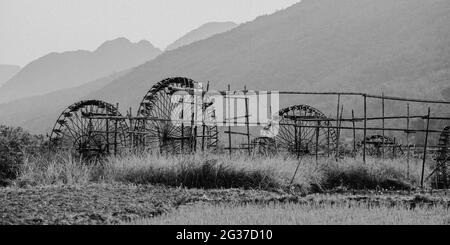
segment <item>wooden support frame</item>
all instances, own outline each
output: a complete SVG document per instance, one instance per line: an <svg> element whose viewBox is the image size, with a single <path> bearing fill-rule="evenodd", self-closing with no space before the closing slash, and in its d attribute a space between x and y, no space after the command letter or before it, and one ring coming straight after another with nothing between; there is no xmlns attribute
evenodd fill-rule
<svg viewBox="0 0 450 245"><path fill-rule="evenodd" d="M369 130L372 131L381 130L383 135L382 150L383 158L387 157L385 152L386 148L390 150L390 146L384 142L386 131L397 131L406 133L407 155L407 175L409 178L410 172L410 157L411 153L410 140L410 134L414 132L425 132L425 139L423 150L423 158L421 184L423 187L423 181L424 167L427 160L428 141L430 133L439 133L435 130L430 130L430 120L449 120L449 118L441 117L431 117L430 107L427 116L411 116L410 111L410 103L407 104L407 116L395 116L386 117L385 105L385 100L410 101L409 99L393 97L386 97L383 92L380 96L374 96L366 94L354 93L348 95L361 95L364 100L364 113L363 118L355 118L355 112L353 109L351 119L343 118L343 108L341 98L346 93L331 93L337 96L337 109L335 120L330 114L330 118L310 119L306 118L298 121L316 121L317 125L308 126L300 124L295 126L296 131L300 131L300 135L303 127L315 127L316 131L316 152L315 150L316 163L318 160L318 132L321 128L326 128L328 136L327 138L328 154L330 153L329 130L333 128L337 129L336 156L340 155L340 147L341 130L347 129L351 129L353 133L353 151L356 152L356 130L364 130L363 151L363 159L366 163L367 151L367 145L366 138ZM122 130L117 128L117 124L118 120L124 120L129 121L130 128L127 135L130 137L131 147L135 147L139 144L144 144L145 149L145 133L141 132L136 132L137 128L132 127L142 119L145 126L146 120L163 120L161 119L145 119L133 117L131 109L125 118L118 115L111 117L106 116L106 132L105 130L107 153L111 152L112 145L114 146L114 155L118 153L118 145L117 130ZM197 124L194 123L196 116L195 111L191 123L193 129L192 136L193 148L197 149L197 137L201 137L201 149L205 151L205 119L202 117L202 134L198 136L197 129ZM368 98L381 99L381 117L368 117ZM245 104L246 117L245 121L246 133L241 134L246 136L247 146L247 151L251 154L250 130L249 109L249 103L246 97ZM402 119L406 119L406 129L398 128L386 128L386 121L393 119ZM427 125L425 130L411 129L410 120L413 118L419 118L426 119ZM233 124L229 121L228 130L227 132L229 141L228 146L230 157L232 154L233 144L231 135L241 133L233 133L231 129ZM368 128L368 121L373 120L381 120L382 124L381 128L372 127ZM450 104L444 101L434 101L412 100L413 102L426 103ZM301 153L302 138L300 136L296 144L297 154ZM336 120L336 126L328 125L323 127L322 122L328 122ZM228 103L228 108L231 109L231 101L232 99L229 95L225 103ZM352 127L343 126L341 122L352 122ZM392 149L394 158L398 149L394 146ZM356 122L363 122L364 126L357 127ZM228 120L232 119L229 109L228 113ZM230 85L228 85L228 96L231 91ZM111 142L111 135L114 135L113 144ZM182 135L181 139L182 143L186 137ZM197 107L193 101L193 105L196 111ZM96 119L103 118L102 117L91 117ZM243 90L247 91L246 86ZM184 134L184 126L182 132ZM242 147L241 150L246 149Z"/></svg>

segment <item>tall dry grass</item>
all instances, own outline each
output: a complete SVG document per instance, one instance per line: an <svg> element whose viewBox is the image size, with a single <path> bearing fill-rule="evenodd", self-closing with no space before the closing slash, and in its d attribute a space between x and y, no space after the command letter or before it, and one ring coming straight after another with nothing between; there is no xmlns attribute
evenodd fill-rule
<svg viewBox="0 0 450 245"><path fill-rule="evenodd" d="M293 190L307 193L324 191L336 188L359 189L408 189L418 184L420 180L420 164L416 161L411 163L409 179L407 175L406 162L397 160L369 159L365 165L360 159L347 158L337 162L333 159L320 159L316 164L315 159L306 157L300 160L282 157L258 158L241 155L235 155L231 157L224 155L204 154L167 156L146 154L133 154L117 157L110 157L101 163L93 164L88 164L62 153L49 156L43 156L26 159L15 184L21 186L32 185L87 184L91 182L104 182L111 183L116 182L136 184L159 184L176 187L199 188L253 188L271 190L276 189ZM297 172L294 178L294 173L298 166Z"/></svg>
<svg viewBox="0 0 450 245"><path fill-rule="evenodd" d="M19 186L35 186L58 185L68 184L69 185L80 185L87 184L93 180L93 175L95 166L85 164L79 159L71 158L73 157L69 154L56 153L58 154L49 154L30 157L26 158L22 164L18 178L13 182Z"/></svg>

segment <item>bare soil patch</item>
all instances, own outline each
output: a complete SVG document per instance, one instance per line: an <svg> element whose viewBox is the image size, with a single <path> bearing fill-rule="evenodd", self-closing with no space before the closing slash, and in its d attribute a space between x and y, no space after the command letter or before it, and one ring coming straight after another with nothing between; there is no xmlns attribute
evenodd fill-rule
<svg viewBox="0 0 450 245"><path fill-rule="evenodd" d="M237 189L206 191L202 190L178 188L170 188L162 186L143 186L100 184L94 184L85 186L60 186L21 188L0 188L0 224L115 224L139 218L150 218L160 214L165 213L181 205L197 202L229 202L238 200L252 202L257 200L282 198L281 194L263 191L241 190Z"/></svg>

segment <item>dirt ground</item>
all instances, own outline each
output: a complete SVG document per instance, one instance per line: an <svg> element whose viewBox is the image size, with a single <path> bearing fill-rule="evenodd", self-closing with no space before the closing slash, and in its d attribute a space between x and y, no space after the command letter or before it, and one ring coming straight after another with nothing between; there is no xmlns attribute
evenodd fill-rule
<svg viewBox="0 0 450 245"><path fill-rule="evenodd" d="M369 192L363 191L359 192L337 191L330 193L326 193L303 196L292 194L255 190L230 189L222 190L205 190L178 188L171 188L163 186L139 186L125 185L94 184L86 186L62 186L15 188L0 188L0 224L118 224L131 221L136 219L149 218L165 213L184 205L189 205L203 202L212 203L224 203L228 202L262 204L273 202L314 203L365 203L369 206L378 205L394 206L401 204L413 208L419 205L443 205L450 208L450 196L445 193L393 192Z"/></svg>
<svg viewBox="0 0 450 245"><path fill-rule="evenodd" d="M149 218L171 210L181 205L198 202L229 202L237 200L251 202L283 198L282 194L263 191L246 191L237 189L208 191L178 188L171 188L160 186L143 186L94 184L87 186L71 186L37 187L21 189L17 188L0 188L0 224L116 224L138 218Z"/></svg>

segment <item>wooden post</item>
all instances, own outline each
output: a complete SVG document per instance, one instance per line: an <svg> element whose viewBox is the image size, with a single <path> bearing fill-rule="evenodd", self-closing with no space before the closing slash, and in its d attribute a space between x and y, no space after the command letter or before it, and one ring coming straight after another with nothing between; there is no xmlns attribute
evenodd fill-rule
<svg viewBox="0 0 450 245"><path fill-rule="evenodd" d="M197 150L197 146L198 130L198 123L197 119L198 113L198 107L197 94L196 96L197 91L195 90L194 89L193 98L193 104L194 108L193 113L194 131L193 138L193 152L194 154Z"/></svg>
<svg viewBox="0 0 450 245"><path fill-rule="evenodd" d="M246 119L245 124L246 122L247 138L247 146L249 157L251 154L250 137L249 114L249 103L248 99L250 99L246 96L247 94L247 89L245 85L244 88L245 98L244 96L245 104L245 109L246 113L245 114Z"/></svg>
<svg viewBox="0 0 450 245"><path fill-rule="evenodd" d="M298 121L295 121L294 130L294 139L295 149L297 157L298 160L300 156L299 152L298 139L298 137L297 122Z"/></svg>
<svg viewBox="0 0 450 245"><path fill-rule="evenodd" d="M117 129L118 123L116 118L114 121L114 155L117 156L117 133L118 127Z"/></svg>
<svg viewBox="0 0 450 245"><path fill-rule="evenodd" d="M109 125L109 119L106 119L106 151L109 156L110 152L109 139L109 130L110 132Z"/></svg>
<svg viewBox="0 0 450 245"><path fill-rule="evenodd" d="M355 158L356 156L356 137L355 122L354 110L352 110L352 118L353 134L353 154Z"/></svg>
<svg viewBox="0 0 450 245"><path fill-rule="evenodd" d="M118 127L117 129L118 123L117 119L114 120L114 126L115 124L114 129L114 155L117 156L117 133ZM119 103L116 103L116 111L119 112ZM117 112L117 114L116 117L118 114Z"/></svg>
<svg viewBox="0 0 450 245"><path fill-rule="evenodd" d="M340 94L338 94L337 99L337 103L336 120L336 128L337 126L336 132L337 136L336 149L336 153L335 157L337 158L338 154L337 156L339 149L338 151L339 145L339 120L340 116L339 118L340 102L340 98L341 98Z"/></svg>
<svg viewBox="0 0 450 245"><path fill-rule="evenodd" d="M330 124L328 121L327 126L328 124L327 131L327 156L329 159L330 155Z"/></svg>
<svg viewBox="0 0 450 245"><path fill-rule="evenodd" d="M232 153L232 147L231 130L231 101L230 94L231 88L229 83L228 85L228 97L227 95L228 102L227 100L228 108L228 113L227 111L228 119L228 137L229 145L228 143L229 149L229 155L231 159Z"/></svg>
<svg viewBox="0 0 450 245"><path fill-rule="evenodd" d="M206 107L203 111L204 99L204 94L202 90L202 99L201 101L202 105L201 109L202 107L202 151L206 150L205 149L205 136L206 130L205 117L205 112L207 108ZM209 80L207 84L206 92L209 91Z"/></svg>
<svg viewBox="0 0 450 245"><path fill-rule="evenodd" d="M385 114L385 104L384 93L382 93L382 158L385 159L385 148L384 150L385 144L385 118L384 120Z"/></svg>
<svg viewBox="0 0 450 245"><path fill-rule="evenodd" d="M141 139L142 143L142 150L146 151L145 150L146 146L146 141L145 134L143 134L140 136L142 140ZM143 128L143 132L147 131L146 130L146 122L147 122L145 118L143 118L142 121Z"/></svg>
<svg viewBox="0 0 450 245"><path fill-rule="evenodd" d="M427 154L428 138L429 132L430 114L430 106L428 109L427 119L427 123L425 135L424 149L423 156L423 160L421 176L421 188L423 188L425 166Z"/></svg>
<svg viewBox="0 0 450 245"><path fill-rule="evenodd" d="M92 135L92 119L93 118L89 117L88 130L88 137L90 138ZM81 157L84 158L85 156L84 152L86 151L82 149L84 148L81 148L82 152Z"/></svg>
<svg viewBox="0 0 450 245"><path fill-rule="evenodd" d="M128 114L129 116L130 130L129 134L131 142L131 146L133 149L135 145L133 131L134 126L133 128L132 112L132 108L130 106Z"/></svg>
<svg viewBox="0 0 450 245"><path fill-rule="evenodd" d="M297 154L297 158L300 158L301 154L302 146L302 123L300 118L300 123L298 129L298 143ZM295 124L297 124L297 120L296 119Z"/></svg>
<svg viewBox="0 0 450 245"><path fill-rule="evenodd" d="M410 146L409 139L410 131L409 133L410 127L410 107L408 102L407 107L407 130L406 134L407 152L407 179L409 179L410 173Z"/></svg>
<svg viewBox="0 0 450 245"><path fill-rule="evenodd" d="M205 149L205 141L206 127L204 122L203 121L202 130L202 144L201 148L202 146L202 151L206 150Z"/></svg>
<svg viewBox="0 0 450 245"><path fill-rule="evenodd" d="M192 93L191 110L191 125L190 142L190 147L191 153L194 153L195 151L195 140L196 142L195 133L195 128L194 130L195 124L195 89L193 95Z"/></svg>
<svg viewBox="0 0 450 245"><path fill-rule="evenodd" d="M366 163L366 146L367 128L367 95L365 94L363 95L364 101L364 120L363 141L363 162Z"/></svg>
<svg viewBox="0 0 450 245"><path fill-rule="evenodd" d="M203 122L202 137L202 151L205 151L205 141L206 135L205 137L206 131L205 116L205 112L207 108L206 107L203 111L203 103L205 103L205 96L202 90L202 118ZM206 85L206 92L210 91L209 90L209 80L208 83Z"/></svg>
<svg viewBox="0 0 450 245"><path fill-rule="evenodd" d="M343 113L343 104L341 107L341 112L339 114L339 118L337 126L337 140L336 155L336 159L339 159L340 155L340 139L341 125Z"/></svg>
<svg viewBox="0 0 450 245"><path fill-rule="evenodd" d="M295 171L290 183L290 187L291 186L293 182L298 171L299 167L301 163L301 159L299 159L298 164Z"/></svg>
<svg viewBox="0 0 450 245"><path fill-rule="evenodd" d="M181 107L182 105L181 112L181 123L182 121L181 126L181 153L184 154L184 143L185 139L183 138L185 138L184 131L185 131L184 124L184 97L182 97L181 102Z"/></svg>
<svg viewBox="0 0 450 245"><path fill-rule="evenodd" d="M342 128L342 124L343 120L342 121L343 117L343 111L344 107L342 104L341 109L339 123L339 139L340 137Z"/></svg>
<svg viewBox="0 0 450 245"><path fill-rule="evenodd" d="M320 121L318 121L317 124L316 132L315 145L316 146L315 150L315 154L316 164L318 164L318 153L319 139L320 125Z"/></svg>

